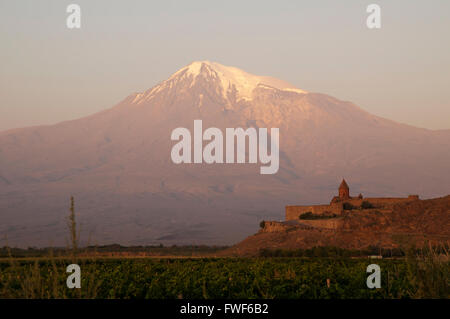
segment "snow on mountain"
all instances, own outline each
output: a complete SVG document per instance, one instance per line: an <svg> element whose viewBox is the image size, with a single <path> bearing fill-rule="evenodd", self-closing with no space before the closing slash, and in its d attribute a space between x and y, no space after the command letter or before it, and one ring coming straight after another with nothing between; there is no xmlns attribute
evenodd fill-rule
<svg viewBox="0 0 450 319"><path fill-rule="evenodd" d="M264 86L270 88L275 88L284 91L295 92L301 94L307 93L306 91L299 89L284 81L274 78L266 76L257 76L246 72L235 67L225 66L215 62L203 61L195 61L173 74L170 78L159 85L151 89L145 93L141 93L137 95L133 102L138 104L146 101L165 88L171 88L177 85L181 81L188 79L190 82L190 87L194 86L198 78L202 78L211 81L217 81L218 87L223 98L227 100L229 95L236 91L237 100L246 100L248 101L253 99L253 91L259 86Z"/></svg>

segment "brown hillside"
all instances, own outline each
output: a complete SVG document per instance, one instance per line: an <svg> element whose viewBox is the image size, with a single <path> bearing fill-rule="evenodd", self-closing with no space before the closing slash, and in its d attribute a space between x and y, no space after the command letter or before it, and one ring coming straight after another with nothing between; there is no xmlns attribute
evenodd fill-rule
<svg viewBox="0 0 450 319"><path fill-rule="evenodd" d="M276 225L272 228L267 228L247 238L224 252L225 255L249 256L256 256L260 249L289 249L310 248L316 246L335 246L350 249L361 249L370 246L378 246L387 248L412 245L421 246L426 240L435 243L448 243L450 239L450 196L445 197L397 204L389 210L368 209L364 210L352 210L335 219L302 221L301 225L286 225L282 227Z"/></svg>

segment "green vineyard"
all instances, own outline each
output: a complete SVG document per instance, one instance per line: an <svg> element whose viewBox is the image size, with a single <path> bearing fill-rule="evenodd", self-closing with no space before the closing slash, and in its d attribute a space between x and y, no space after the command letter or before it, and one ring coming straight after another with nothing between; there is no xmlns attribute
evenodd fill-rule
<svg viewBox="0 0 450 319"><path fill-rule="evenodd" d="M291 258L153 258L79 259L75 262L81 266L81 289L69 289L66 285L67 276L66 267L74 261L67 259L50 258L40 259L0 259L0 298L164 298L210 299L219 298L311 298L315 299L342 298L449 298L449 263L420 260L409 261L405 258L372 260L365 258ZM366 270L368 265L374 263L381 267L381 289L369 289L366 284L368 274Z"/></svg>

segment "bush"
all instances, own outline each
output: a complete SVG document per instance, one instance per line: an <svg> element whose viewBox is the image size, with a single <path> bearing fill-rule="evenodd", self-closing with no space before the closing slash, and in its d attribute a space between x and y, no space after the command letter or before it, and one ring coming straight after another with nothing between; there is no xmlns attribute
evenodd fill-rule
<svg viewBox="0 0 450 319"><path fill-rule="evenodd" d="M261 227L259 228L264 228L265 226L265 221L263 221L265 220L261 221L259 225Z"/></svg>
<svg viewBox="0 0 450 319"><path fill-rule="evenodd" d="M346 210L351 210L355 208L351 203L346 202L344 203L343 204L343 209Z"/></svg>
<svg viewBox="0 0 450 319"><path fill-rule="evenodd" d="M407 250L406 259L408 270L408 278L413 287L411 292L413 298L421 298L446 299L450 298L450 254L448 250L445 246L439 247L433 247L430 242L428 245L418 251L411 248L412 249Z"/></svg>
<svg viewBox="0 0 450 319"><path fill-rule="evenodd" d="M363 209L367 209L374 208L374 205L371 203L367 201L363 201L361 205L362 210Z"/></svg>
<svg viewBox="0 0 450 319"><path fill-rule="evenodd" d="M313 216L312 212L306 212L302 214L299 217L299 219L312 219L314 218L314 214Z"/></svg>
<svg viewBox="0 0 450 319"><path fill-rule="evenodd" d="M304 220L311 220L324 219L328 219L337 217L337 215L336 214L328 215L315 215L311 212L307 212L302 214L299 216L299 219Z"/></svg>

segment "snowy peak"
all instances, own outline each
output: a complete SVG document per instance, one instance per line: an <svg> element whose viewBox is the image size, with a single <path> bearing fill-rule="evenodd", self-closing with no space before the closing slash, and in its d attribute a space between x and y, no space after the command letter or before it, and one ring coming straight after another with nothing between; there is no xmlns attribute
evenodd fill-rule
<svg viewBox="0 0 450 319"><path fill-rule="evenodd" d="M182 82L188 82L190 87L194 86L199 80L206 80L207 82L216 84L218 90L226 101L229 94L235 92L237 100L245 100L249 101L253 99L253 90L258 87L272 88L284 91L293 92L306 95L306 91L299 89L287 82L268 76L259 76L248 73L236 67L226 66L215 62L205 61L195 61L190 64L182 68L176 72L165 81L145 93L136 95L135 102L141 102L143 97L146 100L164 88L172 87Z"/></svg>
<svg viewBox="0 0 450 319"><path fill-rule="evenodd" d="M238 68L229 66L225 66L216 62L204 61L195 61L175 73L172 77L178 76L182 74L186 76L192 76L194 80L199 76L217 79L219 80L225 96L228 91L235 89L241 99L250 100L252 99L252 93L255 88L259 86L267 86L281 90L295 92L303 94L307 93L306 91L299 89L284 81L274 78L266 76L259 76L248 73Z"/></svg>

